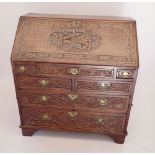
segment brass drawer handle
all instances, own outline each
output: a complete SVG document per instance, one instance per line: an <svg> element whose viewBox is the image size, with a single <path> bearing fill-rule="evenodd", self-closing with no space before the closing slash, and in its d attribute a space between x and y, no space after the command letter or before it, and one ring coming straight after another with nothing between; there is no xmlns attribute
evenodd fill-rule
<svg viewBox="0 0 155 155"><path fill-rule="evenodd" d="M104 124L104 119L100 117L97 117L96 120L96 124Z"/></svg>
<svg viewBox="0 0 155 155"><path fill-rule="evenodd" d="M78 98L78 95L76 94L68 94L68 96L72 101Z"/></svg>
<svg viewBox="0 0 155 155"><path fill-rule="evenodd" d="M109 82L101 82L99 83L98 84L99 88L106 88L110 87L111 83Z"/></svg>
<svg viewBox="0 0 155 155"><path fill-rule="evenodd" d="M49 97L44 95L45 96L41 96L40 99L43 103L44 102L48 101Z"/></svg>
<svg viewBox="0 0 155 155"><path fill-rule="evenodd" d="M18 71L21 72L25 72L27 69L27 67L22 65L18 67Z"/></svg>
<svg viewBox="0 0 155 155"><path fill-rule="evenodd" d="M42 87L43 85L43 87L48 85L49 83L49 81L47 80L41 80L40 83Z"/></svg>
<svg viewBox="0 0 155 155"><path fill-rule="evenodd" d="M118 71L118 78L119 76L125 78L131 77L132 73L131 71Z"/></svg>
<svg viewBox="0 0 155 155"><path fill-rule="evenodd" d="M71 112L68 112L69 117L73 118L74 117L78 115L78 113L74 111L69 111Z"/></svg>
<svg viewBox="0 0 155 155"><path fill-rule="evenodd" d="M75 75L79 74L80 70L77 68L70 68L69 71L70 74Z"/></svg>
<svg viewBox="0 0 155 155"><path fill-rule="evenodd" d="M130 73L126 71L121 73L123 74L121 75L125 76L129 76L130 74Z"/></svg>
<svg viewBox="0 0 155 155"><path fill-rule="evenodd" d="M47 114L43 114L41 117L41 118L43 121L47 121L51 120L51 117Z"/></svg>
<svg viewBox="0 0 155 155"><path fill-rule="evenodd" d="M99 103L102 107L103 106L107 105L109 102L109 100L105 98L101 99L100 98Z"/></svg>

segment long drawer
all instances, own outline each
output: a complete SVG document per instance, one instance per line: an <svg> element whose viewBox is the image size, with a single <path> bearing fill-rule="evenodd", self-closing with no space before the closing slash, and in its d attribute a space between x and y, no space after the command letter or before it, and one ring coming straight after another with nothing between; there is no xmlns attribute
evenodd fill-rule
<svg viewBox="0 0 155 155"><path fill-rule="evenodd" d="M44 109L38 108L24 108L26 109L22 109L23 117L23 125L30 125L43 127L47 126L48 127L52 127L65 128L70 127L76 129L76 128L80 129L88 129L95 130L95 129L103 131L124 131L124 128L126 116L124 114L120 114L110 115L112 114L99 113L87 112L79 110L59 109L53 108L55 109L45 108Z"/></svg>
<svg viewBox="0 0 155 155"><path fill-rule="evenodd" d="M30 92L20 91L19 94L20 99L20 103L25 107L37 106L41 106L46 107L46 106L51 107L57 107L61 108L64 107L68 108L68 107L72 108L87 109L85 108L96 110L101 110L107 112L107 111L122 112L126 112L128 108L129 102L129 96L125 96L107 95L103 95L85 94L81 94L73 92L64 93L60 93L52 92L54 93L49 93L37 92L39 93L34 92Z"/></svg>
<svg viewBox="0 0 155 155"><path fill-rule="evenodd" d="M29 63L19 62L15 64L15 73L18 75L30 75L28 74L37 75L47 75L64 76L79 76L94 77L98 77L107 79L112 78L114 78L114 69L110 68L103 67L89 66L67 65L58 64L42 63Z"/></svg>

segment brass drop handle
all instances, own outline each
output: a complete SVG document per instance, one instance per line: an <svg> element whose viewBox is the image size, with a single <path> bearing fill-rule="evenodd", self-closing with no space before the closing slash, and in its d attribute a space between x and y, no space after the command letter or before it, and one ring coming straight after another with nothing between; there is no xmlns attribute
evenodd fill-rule
<svg viewBox="0 0 155 155"><path fill-rule="evenodd" d="M25 72L27 68L28 67L22 65L18 67L18 71L21 72Z"/></svg>
<svg viewBox="0 0 155 155"><path fill-rule="evenodd" d="M111 83L109 82L101 82L99 83L98 84L99 88L106 88L110 87Z"/></svg>
<svg viewBox="0 0 155 155"><path fill-rule="evenodd" d="M78 98L78 95L76 94L68 94L68 96L72 101Z"/></svg>
<svg viewBox="0 0 155 155"><path fill-rule="evenodd" d="M75 111L72 111L68 112L69 117L73 118L74 117L78 115L79 114Z"/></svg>
<svg viewBox="0 0 155 155"><path fill-rule="evenodd" d="M70 74L75 75L79 74L80 70L77 68L70 68L68 71Z"/></svg>
<svg viewBox="0 0 155 155"><path fill-rule="evenodd" d="M41 96L40 98L42 102L44 102L48 101L49 97L44 95L45 96Z"/></svg>
<svg viewBox="0 0 155 155"><path fill-rule="evenodd" d="M50 83L49 82L48 80L44 80L44 79L40 81L41 86L45 87L46 86Z"/></svg>
<svg viewBox="0 0 155 155"><path fill-rule="evenodd" d="M104 98L102 99L100 99L99 102L100 105L103 106L107 105L109 101L107 100L109 99Z"/></svg>
<svg viewBox="0 0 155 155"><path fill-rule="evenodd" d="M43 114L41 117L41 118L43 121L47 121L51 120L51 117L47 114Z"/></svg>

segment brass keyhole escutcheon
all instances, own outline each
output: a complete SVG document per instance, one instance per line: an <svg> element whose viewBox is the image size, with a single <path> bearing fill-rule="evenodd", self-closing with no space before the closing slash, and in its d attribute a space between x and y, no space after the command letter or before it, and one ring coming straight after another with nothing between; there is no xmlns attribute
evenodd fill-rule
<svg viewBox="0 0 155 155"><path fill-rule="evenodd" d="M109 100L105 98L99 100L99 104L102 106L104 106L108 104Z"/></svg>
<svg viewBox="0 0 155 155"><path fill-rule="evenodd" d="M76 94L68 94L68 96L72 101L78 98L78 95Z"/></svg>
<svg viewBox="0 0 155 155"><path fill-rule="evenodd" d="M49 82L48 80L44 80L44 79L40 81L41 86L45 87L46 86L50 83Z"/></svg>
<svg viewBox="0 0 155 155"><path fill-rule="evenodd" d="M77 68L70 68L69 71L70 74L75 75L79 74L80 70Z"/></svg>
<svg viewBox="0 0 155 155"><path fill-rule="evenodd" d="M69 117L73 118L74 117L78 115L79 114L75 111L72 111L68 112Z"/></svg>

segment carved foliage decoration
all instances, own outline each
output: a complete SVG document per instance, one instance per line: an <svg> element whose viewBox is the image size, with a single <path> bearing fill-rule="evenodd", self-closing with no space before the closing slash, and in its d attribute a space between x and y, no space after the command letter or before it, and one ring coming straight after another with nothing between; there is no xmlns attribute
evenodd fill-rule
<svg viewBox="0 0 155 155"><path fill-rule="evenodd" d="M92 96L78 95L77 99L73 100L71 100L68 96L68 94L49 94L37 93L33 93L23 92L25 93L21 93L21 100L23 105L25 106L38 105L42 105L54 107L58 106L59 107L78 107L76 106L83 108L83 107L88 108L92 108L109 109L122 110L126 110L128 103L128 98L126 97L118 97L100 96ZM105 99L105 97L108 101L108 104L104 105L100 105L100 100ZM48 98L46 101L42 101L41 98L42 96L46 96Z"/></svg>
<svg viewBox="0 0 155 155"><path fill-rule="evenodd" d="M19 74L48 74L65 75L70 75L69 70L69 69L73 67L72 65L67 67L65 67L57 65L52 65L49 63L43 64L45 63L38 63L37 65L27 64L21 64L23 63L16 65L16 73ZM107 78L113 78L113 77L114 72L113 69L108 69L102 68L104 69L84 68L79 68L80 72L79 71L78 75L87 76L93 76L93 77L95 76ZM24 71L20 72L19 69L20 66L23 66L27 69Z"/></svg>
<svg viewBox="0 0 155 155"><path fill-rule="evenodd" d="M76 23L72 24L72 27L66 28L62 30L57 31L50 34L49 38L51 45L55 46L58 50L61 50L67 52L85 52L90 51L94 49L98 48L101 42L101 37L96 33L89 30L85 27L79 22L74 22Z"/></svg>
<svg viewBox="0 0 155 155"><path fill-rule="evenodd" d="M70 79L63 79L65 78L61 79L57 78L58 79L52 78L43 78L27 77L18 77L17 79L18 83L18 87L20 88L29 87L33 88L32 87L36 88L34 87L47 88L61 88L70 89L71 87L71 83ZM42 85L42 81L46 81L45 82L47 81L47 84L46 85Z"/></svg>
<svg viewBox="0 0 155 155"><path fill-rule="evenodd" d="M33 19L23 20L20 25L20 30L17 34L13 52L17 53L12 56L18 60L42 60L47 61L56 60L56 61L60 59L65 60L81 61L83 63L90 62L93 64L104 64L109 65L107 64L114 65L126 65L133 66L134 61L136 61L136 44L135 29L133 24L126 23L105 23L103 22L94 24L93 26L89 23L85 23L78 21L62 22L58 21L54 21L50 19L41 19ZM105 55L101 53L93 56L84 52L85 51L90 51L97 48L102 46L101 41L103 44L103 39L101 33L100 35L98 29L100 30L102 29L106 31L123 31L125 34L127 40L127 44L126 48L129 54L125 56L123 55ZM25 45L27 36L31 30L31 27L38 26L47 24L50 24L52 29L56 30L54 32L50 32L47 37L51 46L54 46L62 52L55 52L54 54L48 51L43 50L43 51L32 51L28 49ZM56 42L59 41L61 42Z"/></svg>
<svg viewBox="0 0 155 155"><path fill-rule="evenodd" d="M104 88L100 88L98 84L99 84L98 82L82 81L77 81L77 89L81 89L92 90L96 90L111 91L122 91L129 92L131 89L131 83L127 82L129 83L125 82L127 83L123 82L125 83L121 82L123 83L119 82L120 83L111 82L109 86Z"/></svg>
<svg viewBox="0 0 155 155"><path fill-rule="evenodd" d="M125 116L123 115L118 115L112 116L101 114L96 114L84 113L76 111L77 115L73 117L71 117L68 115L68 111L57 111L56 109L53 111L49 110L51 109L45 110L38 109L36 110L25 110L24 113L24 120L25 124L32 125L37 125L44 126L44 125L52 127L52 126L61 127L83 128L105 130L103 129L114 130L123 130L124 126ZM48 119L45 120L44 117L46 115ZM99 119L103 121L102 122L98 121Z"/></svg>

